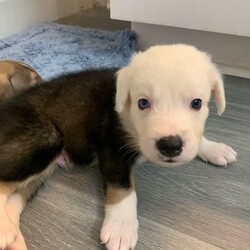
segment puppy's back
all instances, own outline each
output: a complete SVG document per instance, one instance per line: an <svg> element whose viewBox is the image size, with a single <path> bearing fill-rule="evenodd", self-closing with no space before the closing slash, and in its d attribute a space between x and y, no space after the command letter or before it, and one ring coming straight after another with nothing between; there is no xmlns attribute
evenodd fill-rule
<svg viewBox="0 0 250 250"><path fill-rule="evenodd" d="M89 144L90 140L93 142L96 131L109 116L110 109L113 109L113 97L115 92L114 75L116 70L100 70L98 71L91 71L64 76L31 88L1 103L0 108L0 180L22 180L33 174L41 172L60 153L63 147L67 147L72 157L80 155L79 151ZM83 159L75 159L80 161Z"/></svg>

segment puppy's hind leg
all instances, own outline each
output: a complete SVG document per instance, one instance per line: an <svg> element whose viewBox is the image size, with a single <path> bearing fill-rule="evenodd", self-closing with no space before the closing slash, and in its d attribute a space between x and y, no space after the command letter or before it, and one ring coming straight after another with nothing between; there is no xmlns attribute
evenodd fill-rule
<svg viewBox="0 0 250 250"><path fill-rule="evenodd" d="M4 249L8 247L11 243L12 244L17 236L17 232L18 232L16 225L11 221L7 213L7 211L6 207L8 198L9 198L16 189L18 184L14 183L10 183L0 182L0 249Z"/></svg>
<svg viewBox="0 0 250 250"><path fill-rule="evenodd" d="M7 201L7 207L6 205L8 215L13 224L16 225L17 230L17 237L16 237L14 242L8 247L8 250L27 250L27 249L24 238L21 232L19 225L20 216L27 202L36 192L44 181L46 177L52 173L57 167L55 163L51 163L47 168L47 169L40 174L33 177L29 180L25 182L20 185L18 190L9 197Z"/></svg>
<svg viewBox="0 0 250 250"><path fill-rule="evenodd" d="M18 192L23 183L29 183L32 178L41 174L48 169L48 165L59 155L63 147L62 142L61 134L49 120L40 120L35 116L28 123L25 119L21 122L15 121L13 125L7 123L11 121L6 118L2 120L0 132L0 249L5 249L11 246L18 235L19 230L17 221L20 219L10 219L7 210L8 199L10 198L10 205L18 203L19 196L11 196L14 192ZM20 214L17 208L15 213ZM20 206L20 212L23 206Z"/></svg>
<svg viewBox="0 0 250 250"><path fill-rule="evenodd" d="M198 157L200 157L203 161L212 163L213 164L226 167L228 163L231 163L237 160L237 153L229 146L223 143L214 142L209 140L202 136L202 140L200 148L198 153Z"/></svg>
<svg viewBox="0 0 250 250"><path fill-rule="evenodd" d="M17 231L17 235L14 241L7 249L10 250L27 250L27 248L22 234L19 227L19 219L25 205L25 202L22 197L20 193L14 193L8 198L6 208L7 210L7 214L12 223L16 226Z"/></svg>

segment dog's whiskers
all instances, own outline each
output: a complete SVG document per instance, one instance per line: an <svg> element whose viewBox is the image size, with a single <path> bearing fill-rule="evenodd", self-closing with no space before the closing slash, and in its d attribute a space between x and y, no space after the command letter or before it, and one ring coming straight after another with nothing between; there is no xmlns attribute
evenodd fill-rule
<svg viewBox="0 0 250 250"><path fill-rule="evenodd" d="M120 148L118 149L117 153L118 153L124 150L124 152L121 157L123 160L128 154L129 156L129 157L127 161L130 162L130 160L134 158L134 157L138 152L138 144L131 142L129 143L128 143L124 145Z"/></svg>

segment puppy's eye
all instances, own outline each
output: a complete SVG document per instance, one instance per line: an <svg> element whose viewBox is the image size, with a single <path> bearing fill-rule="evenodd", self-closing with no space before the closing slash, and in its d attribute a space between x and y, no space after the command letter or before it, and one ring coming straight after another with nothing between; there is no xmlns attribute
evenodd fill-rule
<svg viewBox="0 0 250 250"><path fill-rule="evenodd" d="M202 105L202 100L200 99L196 99L192 100L191 104L191 108L198 111L199 110L201 109Z"/></svg>
<svg viewBox="0 0 250 250"><path fill-rule="evenodd" d="M150 108L150 104L148 100L143 98L141 99L139 99L138 104L139 109L142 110L149 108Z"/></svg>

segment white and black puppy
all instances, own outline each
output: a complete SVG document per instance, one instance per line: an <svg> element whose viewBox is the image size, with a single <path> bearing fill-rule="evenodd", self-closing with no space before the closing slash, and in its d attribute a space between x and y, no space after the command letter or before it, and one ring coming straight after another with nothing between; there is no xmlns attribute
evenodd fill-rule
<svg viewBox="0 0 250 250"><path fill-rule="evenodd" d="M25 250L26 246L19 228L19 217L27 201L47 175L51 174L55 168L55 163L62 153L68 164L81 165L91 161L93 154L97 155L105 186L106 201L104 222L101 231L101 239L109 250L125 250L134 249L136 245L138 227L135 189L132 170L136 160L143 158L165 167L178 165L189 161L198 155L204 160L223 166L236 160L237 155L232 148L224 144L209 141L202 136L206 119L208 115L208 104L212 92L220 115L226 107L222 78L208 56L193 47L185 45L154 46L145 52L136 54L129 65L119 70L95 70L64 76L27 90L4 102L0 106L0 249L10 249Z"/></svg>

